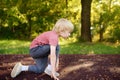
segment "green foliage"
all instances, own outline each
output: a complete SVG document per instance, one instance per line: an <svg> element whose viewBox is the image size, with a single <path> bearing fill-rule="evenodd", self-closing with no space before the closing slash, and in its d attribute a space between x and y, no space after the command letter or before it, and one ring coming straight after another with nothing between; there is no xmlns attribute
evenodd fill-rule
<svg viewBox="0 0 120 80"><path fill-rule="evenodd" d="M120 40L120 28L118 27L117 27L113 30L113 34L112 35L114 40Z"/></svg>
<svg viewBox="0 0 120 80"><path fill-rule="evenodd" d="M67 17L67 18L72 20L72 23L73 21L75 25L78 24L75 20L79 20L78 11L79 13L78 3L76 6L76 1L78 0L72 0L68 2L66 2L66 0L33 0L1 0L0 7L0 33L2 33L0 37L1 38L5 38L10 39L8 38L17 39L27 39L27 40L35 37L40 33L46 31L51 30L57 20L58 19L63 17ZM71 3L75 3L74 6L72 5L71 4ZM5 33L6 31L10 33Z"/></svg>
<svg viewBox="0 0 120 80"><path fill-rule="evenodd" d="M51 30L57 20L58 19L63 17L66 18L70 19L73 23L75 27L74 34L73 38L79 38L81 34L80 33L81 15L80 17L81 9L81 5L79 0L0 0L0 39L24 39L28 40L32 39L38 35L38 34L43 32L46 31ZM120 10L120 0L94 0L92 1L91 14L91 19L92 29L91 33L93 38L101 34L100 33L102 30L103 40L109 41L109 39L111 39L115 41L120 40L119 36L120 22L120 16L119 18ZM101 27L102 25L102 29Z"/></svg>
<svg viewBox="0 0 120 80"><path fill-rule="evenodd" d="M101 30L102 32L103 40L110 41L112 41L108 39L110 39L114 40L114 42L118 40L120 40L118 37L120 25L119 22L120 18L119 16L120 12L119 8L120 8L119 2L120 4L120 0L99 0L101 1L94 0L92 8L92 13L93 11L92 17L92 21L93 25L92 23L93 27L92 25L93 29L93 35L94 37L101 34ZM101 27L102 25L102 29ZM99 38L101 38L100 36Z"/></svg>

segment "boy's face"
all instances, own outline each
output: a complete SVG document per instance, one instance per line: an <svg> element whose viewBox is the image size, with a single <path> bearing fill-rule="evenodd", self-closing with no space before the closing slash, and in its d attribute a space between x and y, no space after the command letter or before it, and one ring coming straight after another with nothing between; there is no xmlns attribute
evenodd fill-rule
<svg viewBox="0 0 120 80"><path fill-rule="evenodd" d="M68 31L63 31L65 32L61 32L60 35L62 37L66 39L67 38L70 36L70 32Z"/></svg>

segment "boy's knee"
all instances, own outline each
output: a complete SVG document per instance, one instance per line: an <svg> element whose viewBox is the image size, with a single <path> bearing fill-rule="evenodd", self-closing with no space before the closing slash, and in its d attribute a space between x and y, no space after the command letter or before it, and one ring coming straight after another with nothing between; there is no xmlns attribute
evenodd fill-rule
<svg viewBox="0 0 120 80"><path fill-rule="evenodd" d="M35 72L39 74L40 74L44 72L44 71L39 70L37 71Z"/></svg>
<svg viewBox="0 0 120 80"><path fill-rule="evenodd" d="M46 68L38 68L36 72L37 73L43 73L45 69Z"/></svg>

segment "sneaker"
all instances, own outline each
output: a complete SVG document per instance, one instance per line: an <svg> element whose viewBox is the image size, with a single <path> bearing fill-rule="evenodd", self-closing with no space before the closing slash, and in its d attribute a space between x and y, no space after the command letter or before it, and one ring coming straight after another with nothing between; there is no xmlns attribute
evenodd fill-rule
<svg viewBox="0 0 120 80"><path fill-rule="evenodd" d="M22 69L22 65L19 61L14 67L11 73L11 77L14 78L21 73Z"/></svg>
<svg viewBox="0 0 120 80"><path fill-rule="evenodd" d="M50 70L46 68L44 72L48 75L51 76L52 73L51 70ZM55 72L55 75L57 76L61 75L57 72Z"/></svg>

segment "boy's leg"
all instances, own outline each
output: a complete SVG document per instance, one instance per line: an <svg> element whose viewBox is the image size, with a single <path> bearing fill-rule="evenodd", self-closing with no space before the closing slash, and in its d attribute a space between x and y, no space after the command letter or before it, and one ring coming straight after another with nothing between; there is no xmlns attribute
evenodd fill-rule
<svg viewBox="0 0 120 80"><path fill-rule="evenodd" d="M40 73L44 72L45 69L48 63L48 56L50 52L50 46L48 45L42 45L44 46L39 46L30 50L30 54L32 58L33 56L33 58L36 63L35 65L30 65L28 69L28 71L31 71L36 73Z"/></svg>
<svg viewBox="0 0 120 80"><path fill-rule="evenodd" d="M59 51L60 51L60 46L58 44L56 48L56 60L57 60L57 58L59 58ZM57 62L57 61L56 61Z"/></svg>
<svg viewBox="0 0 120 80"><path fill-rule="evenodd" d="M44 58L40 58L34 59L36 63L35 65L30 65L28 69L28 71L31 71L37 73L43 73L48 63L48 57L42 57Z"/></svg>
<svg viewBox="0 0 120 80"><path fill-rule="evenodd" d="M46 46L38 46L38 47L31 50L30 51L31 54L33 58L35 57L34 61L35 59L36 65L25 66L20 63L17 63L14 67L11 73L11 77L13 77L13 78L20 74L22 70L23 71L28 71L26 70L31 71L38 73L40 73L44 72L45 69L48 63L48 57L50 49L50 46L48 45L44 45Z"/></svg>
<svg viewBox="0 0 120 80"><path fill-rule="evenodd" d="M49 58L48 64L44 72L49 75L51 76L52 72L51 73L52 69L50 62L50 60ZM57 58L59 58L59 49L60 49L59 45L57 45L56 49L56 63L58 59ZM56 72L55 75L58 76L59 76L59 73Z"/></svg>
<svg viewBox="0 0 120 80"><path fill-rule="evenodd" d="M16 64L11 72L11 77L14 78L18 75L23 71L31 71L37 73L43 73L48 63L48 57L46 57L42 58L34 59L36 63L36 65L32 65L28 66L22 65L20 62L16 63Z"/></svg>
<svg viewBox="0 0 120 80"><path fill-rule="evenodd" d="M45 57L49 55L50 53L50 45L43 45L30 49L30 53L31 57L36 58Z"/></svg>
<svg viewBox="0 0 120 80"><path fill-rule="evenodd" d="M28 71L32 71L37 73L41 73L44 72L44 71L48 64L48 56L50 53L50 45L43 45L45 46L40 46L35 49L31 50L30 51L31 55L34 59L36 63L36 65L30 65ZM56 48L56 58L60 57L59 56L59 44Z"/></svg>
<svg viewBox="0 0 120 80"><path fill-rule="evenodd" d="M42 45L44 46L39 46L35 48L31 49L30 48L30 53L31 57L35 58L44 57L48 56L50 53L50 45ZM58 44L56 47L56 56L59 57L59 50L60 48Z"/></svg>

